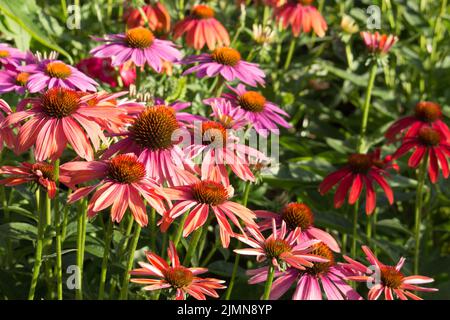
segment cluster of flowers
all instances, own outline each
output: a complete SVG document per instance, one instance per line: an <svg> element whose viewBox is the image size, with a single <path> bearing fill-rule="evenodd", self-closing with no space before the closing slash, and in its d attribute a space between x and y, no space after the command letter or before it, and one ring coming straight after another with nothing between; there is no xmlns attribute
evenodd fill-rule
<svg viewBox="0 0 450 320"><path fill-rule="evenodd" d="M159 3L142 8L147 17L145 24L140 11L130 9L126 15L128 30L122 34L115 34L93 39L105 43L91 50L93 57L79 65L80 69L96 73L95 65L108 61L108 66L95 75L100 80L114 86L117 76L114 67L119 67L120 76L129 84L135 77L134 73L149 67L158 73L167 72L169 64L196 65L186 70L183 75L194 73L199 77L218 77L227 84L229 91L203 101L212 108L211 118L206 118L182 112L190 103L175 102L169 105L162 99L155 99L151 102L125 98L125 91L115 93L97 92L97 82L78 69L52 57L45 59L20 51L5 44L0 44L0 92L27 93L14 111L1 99L0 147L4 144L19 155L33 147L35 163L22 163L19 167L1 166L0 174L7 175L0 183L9 186L33 182L45 188L52 199L57 193L57 183L63 183L75 191L68 196L68 203L76 202L93 192L86 214L91 217L110 207L111 219L118 224L128 208L141 227L148 224L146 202L162 216L159 225L162 232L166 232L174 220L185 214L183 237L188 236L206 223L211 214L216 218L223 247L228 247L232 237L252 247L234 250L239 254L256 255L259 262L267 261L268 266L249 271L251 284L266 281L270 268L276 268L271 298L279 298L297 281L294 299L322 299L320 283L328 299L363 299L346 281L372 281L374 272L381 274L381 282L374 285L369 293L369 299L376 299L384 292L386 298L420 299L410 291L434 291L415 285L434 281L419 275L406 277L400 272L404 258L394 268L380 263L368 248L362 247L369 262L376 267L375 271L346 256L346 263L336 263L334 255L340 252L338 244L330 234L315 227L312 210L302 203L290 203L279 213L252 210L233 201L233 188L230 182L228 169L243 181L256 181L251 164L269 161L264 154L239 142L233 131L251 126L260 134L277 133L279 125L289 129L288 114L257 91L247 89L246 85L253 87L263 86L265 75L257 64L245 61L237 50L231 47L227 31L215 17L213 9L205 5L194 6L189 15L173 27L173 39L185 36L187 45L199 50L206 45L212 52L183 58L175 44L167 39L170 29L170 18L165 7ZM428 101L417 104L415 116L397 121L386 135L391 140L408 127L402 145L393 156L382 160L379 153L350 155L348 166L326 177L319 190L324 194L338 183L334 206L341 207L350 188L349 203L356 203L365 184L367 213L371 213L376 205L373 180L381 186L392 204L393 194L386 180L387 169L396 167L392 161L411 149L416 148L408 164L414 168L428 155L430 160L429 173L432 181L436 182L439 162L444 176L448 177L447 157L450 153L448 127L442 122L439 106ZM208 270L203 268L188 268L181 265L174 244L169 245L170 264L154 253L147 253L148 263L139 263L142 268L131 271L133 275L150 276L154 279L135 278L130 281L146 285L145 290L174 288L178 299L185 299L187 294L199 299L218 296L216 290L224 288L222 280L196 277ZM269 1L275 9L275 16L286 27L291 25L294 35L313 30L319 36L323 36L328 26L311 1ZM200 123L201 140L185 146L173 137L180 129L194 136L195 123ZM59 161L68 144L76 154L76 158L59 166ZM385 39L381 41L364 36L365 41L377 46L393 45ZM229 83L236 80L241 82L234 88ZM273 232L267 237L262 234L269 229ZM200 165L194 160L201 156L203 160Z"/></svg>

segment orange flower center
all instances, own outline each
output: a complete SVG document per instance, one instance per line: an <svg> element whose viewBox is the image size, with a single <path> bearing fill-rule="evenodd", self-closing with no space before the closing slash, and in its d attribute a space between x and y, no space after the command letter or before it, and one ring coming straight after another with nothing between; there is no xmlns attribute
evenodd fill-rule
<svg viewBox="0 0 450 320"><path fill-rule="evenodd" d="M390 266L382 266L380 269L381 276L381 280L383 284L387 287L394 289L396 289L400 287L404 276L403 275L400 271L397 271L394 267Z"/></svg>
<svg viewBox="0 0 450 320"><path fill-rule="evenodd" d="M10 56L10 54L8 50L0 50L0 58L6 58Z"/></svg>
<svg viewBox="0 0 450 320"><path fill-rule="evenodd" d="M221 143L222 141L222 146L225 146L227 137L226 130L226 128L221 124L217 122L213 121L204 121L206 122L202 122L202 136L204 144L210 144L214 142L220 143L219 142L222 138Z"/></svg>
<svg viewBox="0 0 450 320"><path fill-rule="evenodd" d="M313 0L294 0L290 2L301 4L304 5L310 5L315 1Z"/></svg>
<svg viewBox="0 0 450 320"><path fill-rule="evenodd" d="M289 203L282 209L281 214L282 219L284 220L289 228L293 229L300 227L302 231L308 229L313 223L314 217L310 208L306 205L302 203Z"/></svg>
<svg viewBox="0 0 450 320"><path fill-rule="evenodd" d="M71 69L67 65L62 62L51 62L46 65L46 74L53 78L65 79L69 77L72 73Z"/></svg>
<svg viewBox="0 0 450 320"><path fill-rule="evenodd" d="M140 114L130 129L135 142L141 146L153 150L167 149L173 146L172 137L174 131L178 129L179 125L176 119L174 111L172 108L162 105L149 107Z"/></svg>
<svg viewBox="0 0 450 320"><path fill-rule="evenodd" d="M424 121L429 122L433 122L440 118L442 115L441 109L439 104L433 102L423 101L418 103L417 102L415 109L415 113L416 117Z"/></svg>
<svg viewBox="0 0 450 320"><path fill-rule="evenodd" d="M175 267L169 268L164 271L164 274L165 280L175 288L183 288L188 286L192 283L194 276L192 272L189 269L182 266L178 266L180 267Z"/></svg>
<svg viewBox="0 0 450 320"><path fill-rule="evenodd" d="M125 36L125 40L129 47L134 48L144 49L149 47L153 42L155 38L153 33L148 29L143 27L139 27L135 28L132 28L127 31Z"/></svg>
<svg viewBox="0 0 450 320"><path fill-rule="evenodd" d="M110 160L108 170L108 176L113 180L119 183L128 184L137 182L144 178L146 173L145 166L134 157L129 155L119 155Z"/></svg>
<svg viewBox="0 0 450 320"><path fill-rule="evenodd" d="M223 48L218 48L213 51L211 55L212 59L216 62L225 65L234 67L241 59L241 57L240 53L236 50L232 48L226 47L221 47Z"/></svg>
<svg viewBox="0 0 450 320"><path fill-rule="evenodd" d="M20 72L16 77L16 83L21 86L25 86L27 82L29 77L29 73L24 72Z"/></svg>
<svg viewBox="0 0 450 320"><path fill-rule="evenodd" d="M355 173L367 173L370 168L372 167L373 163L371 157L365 154L351 154L348 159L348 163L350 166L351 170Z"/></svg>
<svg viewBox="0 0 450 320"><path fill-rule="evenodd" d="M40 171L40 172L44 178L54 181L55 180L54 171L54 166L50 164L46 163L37 163L32 165L32 171L35 172Z"/></svg>
<svg viewBox="0 0 450 320"><path fill-rule="evenodd" d="M50 117L57 118L63 118L68 116L78 109L79 103L79 95L75 91L68 89L55 87L50 89L45 93L41 96L40 100L42 109L45 114Z"/></svg>
<svg viewBox="0 0 450 320"><path fill-rule="evenodd" d="M438 131L428 127L424 127L419 130L418 137L420 141L424 144L428 146L436 146L440 143L441 137Z"/></svg>
<svg viewBox="0 0 450 320"><path fill-rule="evenodd" d="M316 255L329 260L328 262L314 262L314 264L311 268L307 268L306 271L307 272L311 274L316 275L328 272L330 267L334 265L334 256L331 250L327 245L322 242L321 242L314 245L313 246L313 250L309 253L315 255Z"/></svg>
<svg viewBox="0 0 450 320"><path fill-rule="evenodd" d="M264 110L264 108L266 101L265 97L259 93L255 91L247 91L238 98L239 104L244 110L252 112L260 112Z"/></svg>
<svg viewBox="0 0 450 320"><path fill-rule="evenodd" d="M195 5L191 11L191 15L196 18L199 19L206 19L214 17L215 13L213 9L211 7L204 5L197 5L196 7Z"/></svg>
<svg viewBox="0 0 450 320"><path fill-rule="evenodd" d="M273 258L277 259L279 258L281 254L291 252L292 248L285 240L281 239L269 239L265 241L264 247L266 254L266 255L269 259L273 259Z"/></svg>
<svg viewBox="0 0 450 320"><path fill-rule="evenodd" d="M228 193L226 189L222 184L212 181L207 180L203 181L191 185L192 193L193 198L200 203L202 203L214 206L222 204L228 200Z"/></svg>

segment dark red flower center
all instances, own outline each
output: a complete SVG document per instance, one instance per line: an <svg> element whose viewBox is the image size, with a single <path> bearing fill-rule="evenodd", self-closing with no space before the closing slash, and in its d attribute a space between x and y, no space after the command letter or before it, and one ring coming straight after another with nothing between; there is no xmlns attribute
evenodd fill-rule
<svg viewBox="0 0 450 320"><path fill-rule="evenodd" d="M223 48L218 48L213 51L211 55L212 59L216 62L225 65L235 67L240 60L241 60L241 56L239 52L236 50L232 48L226 47L221 47Z"/></svg>
<svg viewBox="0 0 450 320"><path fill-rule="evenodd" d="M56 61L55 62L51 62L46 65L46 71L47 75L53 78L65 79L69 77L72 73L71 68L62 62Z"/></svg>
<svg viewBox="0 0 450 320"><path fill-rule="evenodd" d="M289 228L293 229L300 227L302 231L308 229L313 223L314 217L310 208L306 204L300 203L289 203L282 209L281 214L282 219L284 220Z"/></svg>
<svg viewBox="0 0 450 320"><path fill-rule="evenodd" d="M348 159L348 163L351 169L354 173L367 173L370 168L372 167L373 163L372 159L369 155L363 154L351 154Z"/></svg>
<svg viewBox="0 0 450 320"><path fill-rule="evenodd" d="M328 272L330 267L334 265L334 257L333 253L329 247L325 244L322 242L313 245L313 250L309 253L315 255L316 255L329 260L328 262L314 262L314 264L311 268L307 268L305 272L315 275L317 275Z"/></svg>
<svg viewBox="0 0 450 320"><path fill-rule="evenodd" d="M435 146L439 145L441 138L440 133L436 130L428 127L424 127L419 130L418 137L420 141L424 144L428 146Z"/></svg>
<svg viewBox="0 0 450 320"><path fill-rule="evenodd" d="M125 41L128 45L129 47L134 48L144 49L149 47L153 42L155 38L153 33L148 29L143 27L136 27L138 28L133 28L128 30L125 35Z"/></svg>
<svg viewBox="0 0 450 320"><path fill-rule="evenodd" d="M28 81L30 74L25 72L20 72L16 77L16 84L17 84L21 86L25 86Z"/></svg>
<svg viewBox="0 0 450 320"><path fill-rule="evenodd" d="M146 173L145 167L142 163L138 161L136 157L129 155L118 155L109 161L108 174L109 178L119 183L129 184L137 182L144 178Z"/></svg>
<svg viewBox="0 0 450 320"><path fill-rule="evenodd" d="M173 146L172 135L179 127L178 121L177 121L174 110L172 108L162 105L155 106L146 108L137 118L129 130L135 142L141 146L153 150L167 149Z"/></svg>
<svg viewBox="0 0 450 320"><path fill-rule="evenodd" d="M79 95L75 91L68 89L56 87L50 89L45 93L41 96L40 100L41 106L43 111L47 116L60 119L66 117L70 115L78 109L79 105Z"/></svg>
<svg viewBox="0 0 450 320"><path fill-rule="evenodd" d="M55 180L54 170L54 166L48 163L37 163L32 165L32 171L36 173L38 170L42 175L42 177L50 180L53 181Z"/></svg>
<svg viewBox="0 0 450 320"><path fill-rule="evenodd" d="M189 269L182 266L178 266L180 267L167 268L169 269L164 270L164 275L165 279L172 287L177 288L183 288L188 286L192 283L194 276L193 274Z"/></svg>
<svg viewBox="0 0 450 320"><path fill-rule="evenodd" d="M282 239L269 239L265 241L264 247L266 255L268 259L274 259L272 258L278 259L284 253L286 253L291 252L292 248L287 241L286 241Z"/></svg>
<svg viewBox="0 0 450 320"><path fill-rule="evenodd" d="M214 206L222 204L228 200L228 193L226 189L222 184L213 181L205 180L207 181L202 181L191 185L192 195L197 202L206 204Z"/></svg>
<svg viewBox="0 0 450 320"><path fill-rule="evenodd" d="M255 91L248 91L238 97L239 103L239 104L244 110L252 112L259 112L263 111L265 106L266 100L264 96L259 93Z"/></svg>
<svg viewBox="0 0 450 320"><path fill-rule="evenodd" d="M6 58L10 56L10 54L8 50L0 50L0 58Z"/></svg>
<svg viewBox="0 0 450 320"><path fill-rule="evenodd" d="M191 13L192 16L198 19L206 19L214 17L215 13L213 9L210 7L206 5L197 5L192 8Z"/></svg>
<svg viewBox="0 0 450 320"><path fill-rule="evenodd" d="M417 103L415 109L415 113L416 117L423 121L428 122L433 122L440 118L442 115L442 113L440 105L436 103L427 101L424 101Z"/></svg>
<svg viewBox="0 0 450 320"><path fill-rule="evenodd" d="M395 267L389 266L381 266L380 269L380 275L383 285L392 289L396 289L400 287L402 283L404 276L401 272L396 270Z"/></svg>
<svg viewBox="0 0 450 320"><path fill-rule="evenodd" d="M222 142L222 146L225 146L227 137L226 129L221 123L213 121L204 121L206 122L202 122L202 139L204 144L210 144L214 142L218 143Z"/></svg>

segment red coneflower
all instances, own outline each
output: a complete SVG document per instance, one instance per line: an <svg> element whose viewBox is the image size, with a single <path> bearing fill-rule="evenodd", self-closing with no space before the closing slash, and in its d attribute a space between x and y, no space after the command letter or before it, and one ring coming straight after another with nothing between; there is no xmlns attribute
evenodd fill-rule
<svg viewBox="0 0 450 320"><path fill-rule="evenodd" d="M100 126L96 121L98 117L104 120L119 121L123 112L120 108L102 106L98 107L89 106L82 103L78 92L63 88L52 88L41 96L36 98L25 99L19 104L22 106L28 103L32 105L31 109L10 114L4 121L2 126L9 126L30 118L32 118L19 128L16 151L21 154L35 144L35 157L38 162L48 159L55 160L61 156L68 142L82 159L93 160L94 154L89 139L97 151L100 146L100 140L105 138Z"/></svg>
<svg viewBox="0 0 450 320"><path fill-rule="evenodd" d="M56 191L56 187L54 173L54 165L44 162L37 163L33 164L25 162L16 167L12 166L4 166L0 167L0 175L8 175L9 177L0 181L0 185L10 186L14 186L26 183L34 183L41 186L45 189L48 194L49 198L54 198Z"/></svg>
<svg viewBox="0 0 450 320"><path fill-rule="evenodd" d="M4 113L8 116L8 115L12 114L12 111L10 107L7 102L2 99L0 99L0 110L4 112L2 112L0 112L0 151L1 153L5 144L8 148L12 149L16 147L16 136L15 136L13 131L10 127L2 126L2 124L5 119Z"/></svg>
<svg viewBox="0 0 450 320"><path fill-rule="evenodd" d="M285 270L289 265L300 270L304 270L308 267L312 267L314 262L319 262L321 263L328 262L328 259L311 253L315 244L320 243L320 240L300 241L300 228L287 232L286 223L283 221L279 230L277 229L275 221L272 219L272 234L266 238L257 227L247 226L248 235L236 235L237 239L251 247L243 249L235 249L234 252L244 255L252 255L256 256L258 262L268 260L270 264L280 270Z"/></svg>
<svg viewBox="0 0 450 320"><path fill-rule="evenodd" d="M429 158L428 174L432 183L436 183L439 175L439 167L441 167L444 178L448 178L449 174L448 158L450 155L450 144L440 130L437 130L430 127L423 126L418 132L416 136L412 136L404 138L403 143L394 154L392 158L396 159L400 157L410 150L416 148L409 159L408 164L410 167L415 168L425 159Z"/></svg>
<svg viewBox="0 0 450 320"><path fill-rule="evenodd" d="M95 190L97 190L89 202L87 215L92 218L99 212L111 206L111 220L120 223L127 208L129 208L135 220L142 226L147 226L148 220L145 204L141 196L147 201L149 205L162 215L170 206L170 201L163 189L153 180L147 177L144 164L140 162L134 154L125 154L116 156L110 160L83 162L79 161L69 162L60 167L66 171L67 178L60 180L72 188L76 185L90 181L100 179L100 182L93 184L95 185L80 188L70 195L68 203L72 203L79 200Z"/></svg>
<svg viewBox="0 0 450 320"><path fill-rule="evenodd" d="M234 188L230 185L223 185L222 183L212 180L201 180L196 178L195 182L188 185L174 187L166 190L169 197L177 202L170 211L166 213L164 217L160 222L162 231L165 232L174 220L190 210L183 228L183 237L187 237L191 233L200 227L205 224L209 215L212 211L218 222L220 230L220 235L223 247L228 247L231 237L235 235L227 219L227 218L242 230L238 217L247 225L256 225L254 221L255 216L252 211L240 204L230 201L234 194Z"/></svg>
<svg viewBox="0 0 450 320"><path fill-rule="evenodd" d="M397 135L405 131L405 137L411 137L416 136L421 128L426 127L430 127L441 132L448 141L450 138L450 131L448 127L442 119L443 116L440 105L436 103L428 101L421 101L416 104L414 115L408 116L400 119L393 123L387 131L385 135L386 138L391 141L395 140Z"/></svg>
<svg viewBox="0 0 450 320"><path fill-rule="evenodd" d="M392 204L394 200L393 192L385 178L387 174L385 165L380 165L379 162L374 162L374 154L353 154L349 156L347 165L340 169L328 175L319 186L319 190L322 195L328 192L334 186L338 184L334 198L334 205L337 209L344 204L347 193L349 193L348 204L354 204L359 198L364 186L366 193L366 213L371 214L376 206L376 193L373 186L373 182L376 182L383 190L390 204Z"/></svg>
<svg viewBox="0 0 450 320"><path fill-rule="evenodd" d="M218 299L217 289L223 289L227 287L222 285L225 281L213 278L201 278L197 276L206 272L209 270L205 268L188 268L181 265L179 259L176 249L172 241L169 242L168 254L170 261L170 266L164 259L152 252L146 252L146 257L149 263L138 262L141 267L130 271L130 274L136 276L146 276L157 277L152 279L138 278L131 278L130 282L147 285L142 289L149 291L164 289L170 289L175 291L175 300L185 300L188 294L198 300L205 300L207 295Z"/></svg>
<svg viewBox="0 0 450 320"><path fill-rule="evenodd" d="M314 1L312 0L287 0L287 2L283 5L276 7L274 14L277 21L281 21L284 29L291 25L293 33L295 37L299 36L302 31L308 34L312 29L316 35L323 38L328 27L326 22L318 10L310 4Z"/></svg>
<svg viewBox="0 0 450 320"><path fill-rule="evenodd" d="M300 237L304 240L319 239L335 252L340 252L339 246L335 239L327 232L317 228L314 225L314 215L311 209L305 203L289 203L283 207L279 214L264 210L255 210L256 217L264 219L258 224L261 231L267 230L272 227L272 220L275 220L277 227L280 227L283 221L284 221L289 229L292 230L299 228L301 232Z"/></svg>
<svg viewBox="0 0 450 320"><path fill-rule="evenodd" d="M371 33L366 31L360 33L368 50L372 53L379 54L387 54L392 47L398 40L397 36L392 35L380 34L379 32Z"/></svg>
<svg viewBox="0 0 450 320"><path fill-rule="evenodd" d="M190 15L186 17L175 25L173 32L175 41L186 33L186 41L187 45L197 50L202 49L206 44L210 50L214 50L216 47L229 46L230 42L229 36L227 31L221 23L214 17L215 13L213 9L206 5L196 5L191 10Z"/></svg>
<svg viewBox="0 0 450 320"><path fill-rule="evenodd" d="M171 19L166 7L161 2L157 2L153 5L149 4L141 7L142 10L145 15L146 19L142 16L140 10L136 8L129 8L124 14L123 18L129 28L142 27L146 25L148 26L150 30L155 32L159 35L167 34L170 30L171 24Z"/></svg>
<svg viewBox="0 0 450 320"><path fill-rule="evenodd" d="M396 266L388 266L379 261L370 249L366 246L361 246L366 256L366 260L370 263L372 268L367 267L361 263L346 256L343 258L349 263L341 265L354 270L360 275L354 276L348 276L346 279L361 282L365 282L372 285L367 298L371 300L377 300L384 292L385 300L394 300L394 293L400 300L408 300L408 298L416 300L423 300L411 292L412 291L435 292L439 289L422 287L417 285L434 282L434 279L420 275L406 276L400 271L404 264L405 258L400 259Z"/></svg>

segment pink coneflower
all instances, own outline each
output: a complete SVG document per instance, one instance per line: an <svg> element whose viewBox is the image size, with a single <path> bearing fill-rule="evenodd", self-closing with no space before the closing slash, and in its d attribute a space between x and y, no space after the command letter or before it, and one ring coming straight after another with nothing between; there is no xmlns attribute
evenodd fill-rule
<svg viewBox="0 0 450 320"><path fill-rule="evenodd" d="M361 32L360 34L363 39L365 44L367 48L371 53L382 54L387 54L395 43L399 40L397 37L393 35L379 34L378 30L377 32L373 33L367 32Z"/></svg>
<svg viewBox="0 0 450 320"><path fill-rule="evenodd" d="M300 242L299 240L301 232L299 228L289 232L287 230L286 223L283 221L279 230L277 229L275 221L273 220L272 234L269 237L265 238L257 227L251 226L247 226L248 235L234 235L238 239L252 248L236 249L233 252L244 255L252 255L256 256L258 262L262 262L266 260L279 270L284 270L289 266L296 268L300 270L304 270L313 266L313 262L328 262L328 259L311 253L314 244L320 243L320 240L312 240Z"/></svg>
<svg viewBox="0 0 450 320"><path fill-rule="evenodd" d="M112 87L117 87L117 72L111 64L111 59L107 58L102 58L90 57L81 60L77 63L76 68L77 68L86 75L99 80L102 82L107 84Z"/></svg>
<svg viewBox="0 0 450 320"><path fill-rule="evenodd" d="M240 229L242 230L238 217L247 225L257 226L254 221L255 216L253 212L244 206L229 200L233 197L234 191L232 185L224 185L216 180L202 180L195 178L196 179L192 184L170 188L166 190L172 200L177 202L170 211L166 213L164 217L160 222L162 231L165 232L174 220L189 211L188 216L183 227L183 237L187 237L191 233L205 224L209 215L212 211L218 222L220 231L220 235L223 247L229 247L230 237L234 236L234 233L227 219L227 218Z"/></svg>
<svg viewBox="0 0 450 320"><path fill-rule="evenodd" d="M310 6L313 0L288 0L285 4L276 8L274 14L277 21L281 21L284 29L291 25L293 34L296 38L302 32L309 33L312 29L316 35L323 38L328 28L326 22L318 10L314 6Z"/></svg>
<svg viewBox="0 0 450 320"><path fill-rule="evenodd" d="M213 50L218 47L226 46L230 46L230 39L227 31L221 23L214 17L215 13L213 9L206 5L196 5L191 9L191 13L186 17L175 25L173 32L174 38L175 40L186 34L186 42L188 46L198 50L202 49L206 44L210 50Z"/></svg>
<svg viewBox="0 0 450 320"><path fill-rule="evenodd" d="M173 108L163 105L158 105L145 108L122 134L125 138L114 144L103 154L104 159L116 153L133 153L139 156L139 160L145 164L148 176L161 184L167 183L170 186L188 184L195 180L193 174L197 170L191 160L189 160L179 145L179 141L175 139L177 133L182 133L183 125L177 120L175 111Z"/></svg>
<svg viewBox="0 0 450 320"><path fill-rule="evenodd" d="M393 141L395 140L397 135L405 131L405 138L416 136L419 131L422 127L430 127L441 132L445 136L447 140L450 140L450 131L448 127L442 119L443 116L440 105L436 103L428 101L421 101L416 104L414 115L404 117L394 122L386 132L385 136L388 140Z"/></svg>
<svg viewBox="0 0 450 320"><path fill-rule="evenodd" d="M251 86L255 87L259 84L262 85L266 84L264 80L265 76L264 72L260 69L258 64L252 63L242 60L239 52L232 48L226 47L222 47L214 50L211 54L205 53L185 58L182 62L184 64L191 64L199 62L199 64L185 71L183 75L195 73L198 78L209 77L213 77L219 74L227 81L232 81L237 79Z"/></svg>
<svg viewBox="0 0 450 320"><path fill-rule="evenodd" d="M125 87L129 87L130 85L135 83L137 75L136 72L136 67L132 61L128 61L120 66L119 69L119 74L122 80ZM164 73L164 63L166 62L163 62L163 68L162 73Z"/></svg>
<svg viewBox="0 0 450 320"><path fill-rule="evenodd" d="M69 89L59 88L51 88L40 97L23 100L20 105L28 103L32 105L32 109L16 112L8 116L3 122L3 127L13 125L31 117L31 119L21 126L18 133L16 151L20 154L27 150L34 144L36 161L43 161L47 159L55 160L60 157L65 149L67 142L82 159L93 160L94 154L89 139L97 151L100 146L100 139L106 140L100 126L96 121L96 118L108 119L112 121L118 121L122 113L121 109L109 107L94 107L81 103L79 93Z"/></svg>
<svg viewBox="0 0 450 320"><path fill-rule="evenodd" d="M318 228L314 227L314 216L311 209L305 203L289 203L283 207L280 213L275 213L264 210L255 210L256 217L264 219L258 224L261 231L262 231L272 228L272 220L275 220L277 227L280 227L284 220L289 230L294 230L298 227L301 231L301 238L306 241L307 240L316 239L320 240L335 252L340 252L340 247L334 238L328 233Z"/></svg>
<svg viewBox="0 0 450 320"><path fill-rule="evenodd" d="M38 92L56 87L60 87L69 89L95 92L98 84L92 79L81 72L77 69L58 60L50 60L48 59L40 61L35 64L30 64L22 67L18 67L18 70L29 74L27 85L28 90L32 93Z"/></svg>
<svg viewBox="0 0 450 320"><path fill-rule="evenodd" d="M228 88L234 93L225 93L221 96L231 102L234 107L239 108L243 111L243 117L247 119L253 126L258 133L267 138L269 132L279 134L278 125L289 129L291 126L283 117L289 117L289 115L275 104L267 100L260 92L254 91L247 91L244 85L240 84L235 88L228 86Z"/></svg>
<svg viewBox="0 0 450 320"><path fill-rule="evenodd" d="M18 71L15 67L11 68L11 65L7 65L4 70L0 71L0 94L11 92L15 92L21 95L25 93L27 89L27 85L30 74L25 72Z"/></svg>
<svg viewBox="0 0 450 320"><path fill-rule="evenodd" d="M7 126L2 127L2 124L5 119L4 113L8 116L13 113L10 107L7 102L2 99L0 99L0 110L3 112L0 112L0 154L2 151L5 144L8 148L13 149L16 147L16 137L13 131L10 127L5 127Z"/></svg>
<svg viewBox="0 0 450 320"><path fill-rule="evenodd" d="M54 173L54 166L48 163L44 162L32 164L31 163L23 162L18 167L12 166L4 166L0 167L0 175L7 175L10 177L0 180L0 184L10 187L26 183L33 183L44 188L48 194L49 198L54 198L56 191L56 187Z"/></svg>
<svg viewBox="0 0 450 320"><path fill-rule="evenodd" d="M364 186L366 193L366 212L368 215L372 213L376 206L376 193L373 186L373 182L376 182L383 190L390 204L394 202L393 192L385 178L387 174L386 169L377 162L374 162L374 158L373 154L353 154L349 156L347 165L340 169L328 175L319 186L319 190L322 195L328 192L334 186L338 184L334 198L334 205L337 209L344 204L347 193L349 193L348 204L354 204L359 198Z"/></svg>
<svg viewBox="0 0 450 320"><path fill-rule="evenodd" d="M366 256L366 260L371 264L370 268L346 256L343 257L349 264L342 264L347 268L352 269L360 275L348 276L346 279L365 283L372 285L368 294L368 299L372 300L376 300L384 293L385 300L394 300L394 295L401 300L408 300L408 298L416 300L423 300L410 291L433 292L439 291L438 289L421 287L420 284L430 283L434 281L432 278L418 275L406 276L400 271L404 264L405 258L400 259L396 266L389 266L381 263L367 246L361 246Z"/></svg>
<svg viewBox="0 0 450 320"><path fill-rule="evenodd" d="M0 66L3 65L3 66L7 65L20 66L21 62L26 59L26 54L18 49L10 47L10 45L5 43L0 43Z"/></svg>
<svg viewBox="0 0 450 320"><path fill-rule="evenodd" d="M181 52L176 49L174 44L170 41L157 39L149 29L143 27L131 28L124 34L116 34L108 35L104 38L94 38L98 41L107 43L97 47L89 52L96 57L105 58L112 58L112 62L113 66L119 66L131 60L137 66L141 67L147 64L154 70L159 73L162 71L163 63L165 61L175 62L181 59Z"/></svg>
<svg viewBox="0 0 450 320"><path fill-rule="evenodd" d="M429 158L428 172L431 183L436 183L439 175L439 167L441 168L443 176L447 179L449 175L448 157L450 156L450 143L439 130L434 129L430 127L423 126L415 136L405 137L402 144L394 154L392 158L397 159L412 149L415 149L408 161L408 165L413 168L417 168L422 161L427 161L423 159Z"/></svg>
<svg viewBox="0 0 450 320"><path fill-rule="evenodd" d="M185 152L193 159L200 157L201 165L201 173L202 179L213 176L218 177L225 184L229 184L229 175L227 169L227 165L241 180L254 182L255 178L249 167L258 161L267 161L268 159L263 153L249 146L239 143L239 138L233 135L233 131L225 128L221 123L213 121L205 121L203 122L196 122L194 129L194 143L185 148Z"/></svg>
<svg viewBox="0 0 450 320"><path fill-rule="evenodd" d="M233 107L229 100L221 99L207 99L203 101L208 104L212 107L213 111L211 115L215 120L221 124L227 129L232 129L236 130L243 129L247 125L249 121L244 116L244 112L242 109Z"/></svg>
<svg viewBox="0 0 450 320"><path fill-rule="evenodd" d="M170 265L162 258L154 253L147 251L146 256L149 263L138 262L141 267L130 271L130 274L136 276L147 276L156 277L156 279L134 278L130 278L130 282L147 285L142 289L149 291L164 289L175 290L175 300L185 300L188 294L198 300L205 300L207 295L218 299L217 289L223 289L227 287L222 285L225 281L213 278L201 278L197 276L206 272L209 270L205 268L188 268L181 265L179 259L176 249L172 241L169 242L168 254L170 261Z"/></svg>
<svg viewBox="0 0 450 320"><path fill-rule="evenodd" d="M275 273L276 280L273 282L270 294L270 300L276 300L283 296L296 282L296 289L292 297L293 300L322 300L323 296L322 291L328 300L362 300L362 298L351 286L346 283L347 276L357 274L336 263L332 252L326 244L322 243L313 244L311 253L329 260L326 262L315 262L313 266L304 270L299 270L295 268L290 268L284 272ZM250 284L254 284L267 281L267 270L255 269L257 270L250 270L246 273L253 276L249 281Z"/></svg>
<svg viewBox="0 0 450 320"><path fill-rule="evenodd" d="M97 190L89 202L87 215L92 218L99 212L111 206L111 218L113 222L120 222L127 208L129 208L135 220L142 226L147 226L148 220L145 204L142 197L146 200L149 205L155 209L158 213L163 214L168 209L166 202L170 205L170 201L163 189L153 180L147 177L144 164L139 161L135 155L131 154L123 154L115 157L110 160L83 162L79 161L69 162L60 167L66 171L67 180L65 178L62 182L72 187L77 184L100 179L100 182L93 184L95 185L80 188L70 195L68 203L72 203L79 200L95 190Z"/></svg>
<svg viewBox="0 0 450 320"><path fill-rule="evenodd" d="M136 8L129 8L124 14L124 20L129 28L142 27L146 25L150 28L150 30L162 35L169 33L171 28L171 19L168 11L162 2L157 2L152 5L148 4L143 6L140 8L145 15L146 19L142 16L140 11Z"/></svg>

